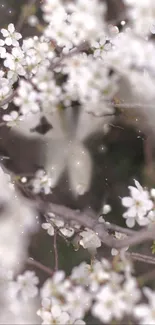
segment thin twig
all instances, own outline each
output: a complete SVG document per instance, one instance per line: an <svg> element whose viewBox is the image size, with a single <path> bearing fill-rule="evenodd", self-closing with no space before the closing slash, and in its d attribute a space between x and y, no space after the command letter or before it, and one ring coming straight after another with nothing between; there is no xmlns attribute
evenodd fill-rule
<svg viewBox="0 0 155 325"><path fill-rule="evenodd" d="M59 270L58 269L58 257L57 242L57 232L58 231L54 230L54 240L53 244L54 248L55 262L55 271Z"/></svg>
<svg viewBox="0 0 155 325"><path fill-rule="evenodd" d="M43 271L48 274L48 275L53 276L54 272L54 271L46 266L45 266L41 263L37 261L32 258L30 258L27 260L27 264L28 264L37 268Z"/></svg>
<svg viewBox="0 0 155 325"><path fill-rule="evenodd" d="M130 253L131 252L126 252L126 256L127 256L134 260L141 262L150 264L154 264L155 266L155 258L153 257L141 254L132 252Z"/></svg>

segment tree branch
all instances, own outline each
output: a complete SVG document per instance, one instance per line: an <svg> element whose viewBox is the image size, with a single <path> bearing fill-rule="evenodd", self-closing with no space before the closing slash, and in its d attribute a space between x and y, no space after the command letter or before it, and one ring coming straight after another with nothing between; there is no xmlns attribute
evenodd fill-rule
<svg viewBox="0 0 155 325"><path fill-rule="evenodd" d="M141 254L132 252L130 253L131 252L126 252L125 256L126 255L128 257L129 257L134 260L137 261L150 264L154 264L155 266L155 258L153 257Z"/></svg>
<svg viewBox="0 0 155 325"><path fill-rule="evenodd" d="M27 264L28 264L37 268L43 271L48 274L48 275L53 276L54 272L54 271L46 266L45 266L41 263L37 261L32 258L30 258L27 260Z"/></svg>
<svg viewBox="0 0 155 325"><path fill-rule="evenodd" d="M130 246L130 247L141 243L146 241L153 240L155 237L155 226L152 226L152 228L146 228L142 230L138 231L124 239L120 240L115 239L112 235L109 235L106 223L98 223L98 218L95 214L90 216L88 213L76 211L64 206L55 204L53 203L49 203L48 207L49 211L60 217L67 222L71 221L72 220L76 221L77 223L85 227L87 227L93 230L97 233L103 243L109 247L119 249ZM114 225L109 228L113 229L111 228L113 227L118 230L121 231L121 227L115 226ZM44 210L47 209L47 204L46 206L44 202L42 207ZM121 233L125 233L124 227Z"/></svg>

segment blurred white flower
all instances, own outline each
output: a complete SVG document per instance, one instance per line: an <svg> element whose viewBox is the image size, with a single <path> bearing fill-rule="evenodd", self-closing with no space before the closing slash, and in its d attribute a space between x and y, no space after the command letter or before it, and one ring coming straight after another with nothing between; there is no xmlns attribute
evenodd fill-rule
<svg viewBox="0 0 155 325"><path fill-rule="evenodd" d="M102 286L99 292L96 296L96 301L92 308L92 313L95 317L99 318L101 322L108 323L113 319L113 318L118 320L122 319L122 318L127 307L126 308L126 303L125 303L121 294L113 289L109 284ZM117 300L117 305L116 303Z"/></svg>
<svg viewBox="0 0 155 325"><path fill-rule="evenodd" d="M142 303L134 307L134 315L140 323L140 324L144 325L149 324L154 324L155 322L155 292L153 291L149 288L144 288L143 290L145 295L148 299L148 304Z"/></svg>
<svg viewBox="0 0 155 325"><path fill-rule="evenodd" d="M34 298L38 294L38 290L37 286L39 283L39 279L35 274L35 272L31 271L25 271L25 273L21 275L18 275L17 278L16 282L13 283L13 284L17 290L17 294L19 294L21 298L25 301L26 301L30 298Z"/></svg>
<svg viewBox="0 0 155 325"><path fill-rule="evenodd" d="M21 117L20 117L18 112L16 111L11 111L10 114L4 114L2 117L3 121L5 121L7 126L12 127L16 125L17 124L20 119L21 121Z"/></svg>
<svg viewBox="0 0 155 325"><path fill-rule="evenodd" d="M45 171L40 169L41 170L38 170L35 174L34 180L33 178L31 181L31 183L33 190L34 193L37 194L43 191L44 194L46 195L50 193L51 191L52 182L50 176L47 175Z"/></svg>
<svg viewBox="0 0 155 325"><path fill-rule="evenodd" d="M67 300L66 309L68 313L71 314L74 319L82 318L86 315L85 314L89 309L91 305L91 301L92 299L90 293L87 292L84 288L80 286L77 286L72 289L72 290L67 292L66 295L66 302Z"/></svg>
<svg viewBox="0 0 155 325"><path fill-rule="evenodd" d="M42 309L38 310L37 314L42 318L43 322L42 324L46 325L47 324L56 324L54 325L60 324L58 325L64 324L68 324L70 319L69 314L63 311L62 310L59 305L56 305L50 304L50 300L48 299L47 298L45 302L45 300L43 301L43 305Z"/></svg>

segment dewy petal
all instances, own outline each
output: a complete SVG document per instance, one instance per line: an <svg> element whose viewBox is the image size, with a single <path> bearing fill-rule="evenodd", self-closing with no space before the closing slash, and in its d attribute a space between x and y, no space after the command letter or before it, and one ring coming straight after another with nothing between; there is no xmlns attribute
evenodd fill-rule
<svg viewBox="0 0 155 325"><path fill-rule="evenodd" d="M69 154L68 161L68 169L69 179L71 186L72 189L75 194L79 194L79 195L83 194L88 191L90 186L92 173L92 163L90 155L87 149L80 142L78 143L73 143Z"/></svg>
<svg viewBox="0 0 155 325"><path fill-rule="evenodd" d="M123 206L128 208L132 206L133 204L134 203L132 198L130 197L126 197L122 198L122 204Z"/></svg>
<svg viewBox="0 0 155 325"><path fill-rule="evenodd" d="M14 33L15 29L14 25L11 23L8 25L8 30L12 35Z"/></svg>

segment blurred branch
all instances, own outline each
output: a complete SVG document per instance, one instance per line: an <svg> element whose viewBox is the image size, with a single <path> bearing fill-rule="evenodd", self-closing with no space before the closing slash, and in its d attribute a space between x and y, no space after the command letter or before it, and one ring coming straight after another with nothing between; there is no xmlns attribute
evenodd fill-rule
<svg viewBox="0 0 155 325"><path fill-rule="evenodd" d="M154 264L155 266L155 258L153 257L141 254L132 252L130 253L131 252L126 252L126 253L125 255L136 261L143 262L143 263ZM154 271L155 273L155 270Z"/></svg>
<svg viewBox="0 0 155 325"><path fill-rule="evenodd" d="M30 258L27 260L27 264L35 267L43 271L48 274L48 275L53 276L54 272L54 271L46 266L45 266L41 263L37 261L32 258Z"/></svg>
<svg viewBox="0 0 155 325"><path fill-rule="evenodd" d="M14 97L16 94L16 90L12 92L8 97L1 101L0 102L0 107L1 107L7 104L11 101L12 101Z"/></svg>
<svg viewBox="0 0 155 325"><path fill-rule="evenodd" d="M80 224L93 230L100 238L103 243L109 247L119 249L130 246L130 247L141 243L146 241L153 240L155 237L155 226L152 226L152 228L146 228L142 230L140 230L136 232L124 239L120 240L115 239L113 236L108 233L108 227L106 223L98 223L98 216L94 215L94 216L88 214L88 213L76 211L69 208L65 206L49 203L48 208L48 210L56 215L57 215L67 222L73 220ZM45 210L47 210L47 203L43 202L40 207ZM112 231L112 226L113 227L121 232L121 227L115 226L116 225L110 226L110 227ZM123 228L121 233L125 233L125 228Z"/></svg>
<svg viewBox="0 0 155 325"><path fill-rule="evenodd" d="M30 12L32 7L35 6L36 2L40 3L39 2L39 0L29 0L27 5L24 5L21 10L21 13L17 22L16 26L16 30L19 32L21 31L24 25L26 20L29 16L29 12Z"/></svg>

